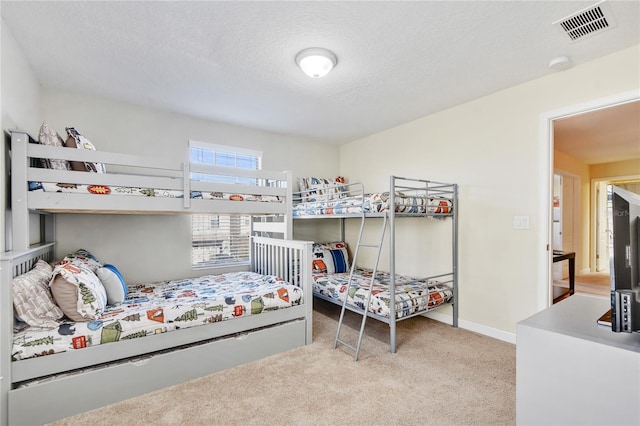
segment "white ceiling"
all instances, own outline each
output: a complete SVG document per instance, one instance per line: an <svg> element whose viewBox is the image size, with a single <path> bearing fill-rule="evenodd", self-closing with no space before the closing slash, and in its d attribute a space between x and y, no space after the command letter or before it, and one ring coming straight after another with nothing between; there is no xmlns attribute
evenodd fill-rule
<svg viewBox="0 0 640 426"><path fill-rule="evenodd" d="M306 1L110 1L44 1L1 1L1 15L43 86L65 89L272 132L315 138L330 143L344 143L551 73L547 63L559 55L568 55L576 65L640 43L640 1L608 1L616 27L574 43L551 23L592 5L597 1ZM327 47L338 56L338 66L324 79L310 79L295 66L294 56L307 47Z"/></svg>

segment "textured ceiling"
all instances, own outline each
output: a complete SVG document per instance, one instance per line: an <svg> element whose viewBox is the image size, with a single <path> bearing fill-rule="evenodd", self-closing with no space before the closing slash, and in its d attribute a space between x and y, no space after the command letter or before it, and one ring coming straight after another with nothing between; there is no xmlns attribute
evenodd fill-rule
<svg viewBox="0 0 640 426"><path fill-rule="evenodd" d="M576 65L640 43L640 1L608 1L617 26L600 34L574 43L551 23L596 3L592 1L428 1L417 2L241 1L111 1L44 2L3 0L0 4L2 16L43 86L90 94L252 128L340 143L353 140L553 72L546 65L557 55L568 55ZM338 66L324 79L310 79L295 66L294 57L301 49L318 46L328 48L338 55Z"/></svg>

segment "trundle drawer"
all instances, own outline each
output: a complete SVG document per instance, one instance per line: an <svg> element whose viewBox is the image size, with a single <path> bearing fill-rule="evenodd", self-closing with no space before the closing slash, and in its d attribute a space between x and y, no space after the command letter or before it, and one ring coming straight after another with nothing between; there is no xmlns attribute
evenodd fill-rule
<svg viewBox="0 0 640 426"><path fill-rule="evenodd" d="M276 354L305 344L306 325L304 319L286 323L171 351L138 358L130 361L55 379L10 391L8 396L9 410L9 424L40 424L49 422L200 377L218 371Z"/></svg>

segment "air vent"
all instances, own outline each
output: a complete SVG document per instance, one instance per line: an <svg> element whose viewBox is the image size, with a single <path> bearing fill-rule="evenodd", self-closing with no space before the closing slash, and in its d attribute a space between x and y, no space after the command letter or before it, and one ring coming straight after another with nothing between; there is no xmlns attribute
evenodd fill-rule
<svg viewBox="0 0 640 426"><path fill-rule="evenodd" d="M574 42L600 33L612 28L616 25L608 3L601 1L593 6L589 7L557 21L552 24L556 26Z"/></svg>

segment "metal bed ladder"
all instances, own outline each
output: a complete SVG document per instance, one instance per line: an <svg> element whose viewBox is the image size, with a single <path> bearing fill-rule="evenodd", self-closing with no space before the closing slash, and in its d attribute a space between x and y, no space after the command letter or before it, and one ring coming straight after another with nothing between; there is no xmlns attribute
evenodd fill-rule
<svg viewBox="0 0 640 426"><path fill-rule="evenodd" d="M354 361L358 360L359 353L365 326L367 317L368 308L372 294L373 287L377 273L382 246L384 240L388 217L385 213L382 226L380 240L378 244L366 244L362 242L362 238L365 225L365 217L363 213L361 221L360 229L357 243L352 262L346 291L344 300L342 304L334 345L335 350L339 343L354 351ZM353 276L358 255L361 248L373 248L377 249L375 262L370 283L369 290L364 305L364 309L359 309L355 307L349 307L349 309L362 315L362 319L359 333L356 345L351 345L340 338L341 330L347 305L348 296L352 286L353 280Z"/></svg>

